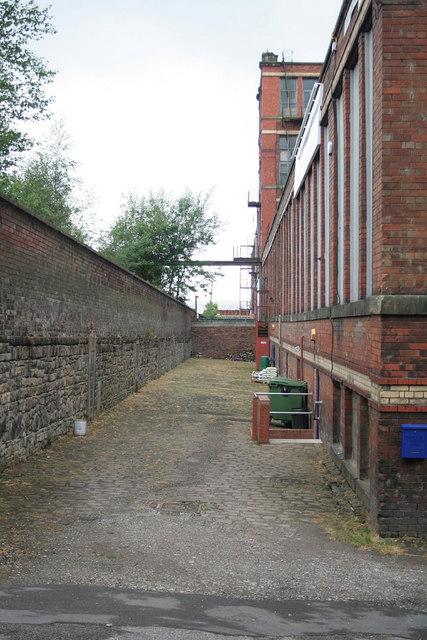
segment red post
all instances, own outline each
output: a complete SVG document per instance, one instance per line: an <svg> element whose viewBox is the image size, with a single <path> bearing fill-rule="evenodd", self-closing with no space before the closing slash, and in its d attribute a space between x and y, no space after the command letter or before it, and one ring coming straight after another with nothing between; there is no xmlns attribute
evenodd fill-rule
<svg viewBox="0 0 427 640"><path fill-rule="evenodd" d="M252 426L251 437L253 441L257 440L258 436L258 424L257 420L258 402L258 396L254 395L253 400L253 407L252 422Z"/></svg>
<svg viewBox="0 0 427 640"><path fill-rule="evenodd" d="M258 395L257 418L258 444L269 444L270 417L270 403L268 395Z"/></svg>
<svg viewBox="0 0 427 640"><path fill-rule="evenodd" d="M300 376L299 378L302 382L304 379L304 334L300 339Z"/></svg>

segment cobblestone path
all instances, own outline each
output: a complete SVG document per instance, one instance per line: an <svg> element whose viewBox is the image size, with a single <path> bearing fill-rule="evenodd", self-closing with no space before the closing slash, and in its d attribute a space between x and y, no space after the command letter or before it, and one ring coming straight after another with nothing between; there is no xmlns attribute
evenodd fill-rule
<svg viewBox="0 0 427 640"><path fill-rule="evenodd" d="M168 373L90 424L85 437L64 436L47 449L40 451L27 462L4 473L0 479L1 519L1 541L24 553L41 543L40 531L67 525L71 519L95 519L112 512L149 508L165 513L182 503L181 512L199 511L213 520L270 529L271 522L286 530L295 519L308 521L323 508L324 499L331 497L319 464L323 452L318 446L291 444L260 447L250 441L251 413L251 395L255 387L250 381L251 366L247 364L194 359Z"/></svg>
<svg viewBox="0 0 427 640"><path fill-rule="evenodd" d="M328 485L327 458L321 444L277 444L258 446L250 440L253 383L250 374L252 366L246 363L192 359L148 385L89 424L86 437L64 436L26 462L0 475L0 578L13 583L88 583L146 589L263 597L320 597L350 597L357 595L363 581L348 572L357 565L375 575L376 567L374 560L329 539L315 522L336 507L335 498ZM395 583L400 595L406 579L409 586L419 578L409 571ZM381 560L381 569L386 572L400 569L392 560ZM372 581L367 598L378 598L379 583Z"/></svg>

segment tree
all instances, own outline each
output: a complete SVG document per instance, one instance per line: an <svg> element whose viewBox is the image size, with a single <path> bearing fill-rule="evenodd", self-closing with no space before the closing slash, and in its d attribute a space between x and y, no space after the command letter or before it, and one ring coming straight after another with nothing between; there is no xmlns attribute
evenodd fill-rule
<svg viewBox="0 0 427 640"><path fill-rule="evenodd" d="M50 101L46 96L44 90L46 84L52 81L55 72L48 70L44 59L35 55L33 51L28 47L29 43L42 39L45 35L55 33L49 14L49 8L41 9L34 0L1 0L0 5L0 49L1 53L0 74L0 172L15 164L16 154L29 147L31 143L27 135L19 129L19 123L31 120L38 120L45 114Z"/></svg>
<svg viewBox="0 0 427 640"><path fill-rule="evenodd" d="M15 170L2 178L1 183L2 190L6 195L22 204L38 215L82 241L88 241L90 234L87 218L87 212L90 205L90 201L88 195L81 195L81 181L76 175L77 163L69 156L70 146L69 135L62 121L54 122L49 134L41 145L41 150L35 152Z"/></svg>
<svg viewBox="0 0 427 640"><path fill-rule="evenodd" d="M200 266L190 264L196 251L213 243L220 225L217 215L208 211L210 195L193 194L189 191L175 200L171 200L161 191L148 197L129 196L125 204L123 213L107 234L101 240L101 252L141 277L170 294L183 300L188 293L199 288L205 290L217 274L208 271Z"/></svg>
<svg viewBox="0 0 427 640"><path fill-rule="evenodd" d="M218 303L208 302L205 307L203 314L204 317L209 319L216 318L218 314Z"/></svg>

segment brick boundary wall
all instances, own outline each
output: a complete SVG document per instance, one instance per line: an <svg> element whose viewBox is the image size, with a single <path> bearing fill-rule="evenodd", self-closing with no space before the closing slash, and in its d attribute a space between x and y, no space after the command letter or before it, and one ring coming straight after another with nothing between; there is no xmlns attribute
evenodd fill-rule
<svg viewBox="0 0 427 640"><path fill-rule="evenodd" d="M192 355L195 357L201 357L219 359L225 359L245 361L255 361L255 321L248 319L219 319L205 320L201 319L192 323Z"/></svg>
<svg viewBox="0 0 427 640"><path fill-rule="evenodd" d="M0 470L26 457L72 427L75 419L91 419L96 413L114 405L148 381L158 377L191 356L191 324L194 314L191 309L150 285L6 198L0 197Z"/></svg>

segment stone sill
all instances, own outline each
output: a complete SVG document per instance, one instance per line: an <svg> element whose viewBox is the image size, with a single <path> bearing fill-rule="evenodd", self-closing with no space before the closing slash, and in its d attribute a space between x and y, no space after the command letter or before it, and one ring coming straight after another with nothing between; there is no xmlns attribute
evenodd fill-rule
<svg viewBox="0 0 427 640"><path fill-rule="evenodd" d="M232 325L239 326L245 325L250 326L255 326L255 320L250 318L238 318L235 317L231 318L205 319L200 318L197 320L192 322L192 327L202 326L206 327L207 326L215 327L222 326L228 326Z"/></svg>

